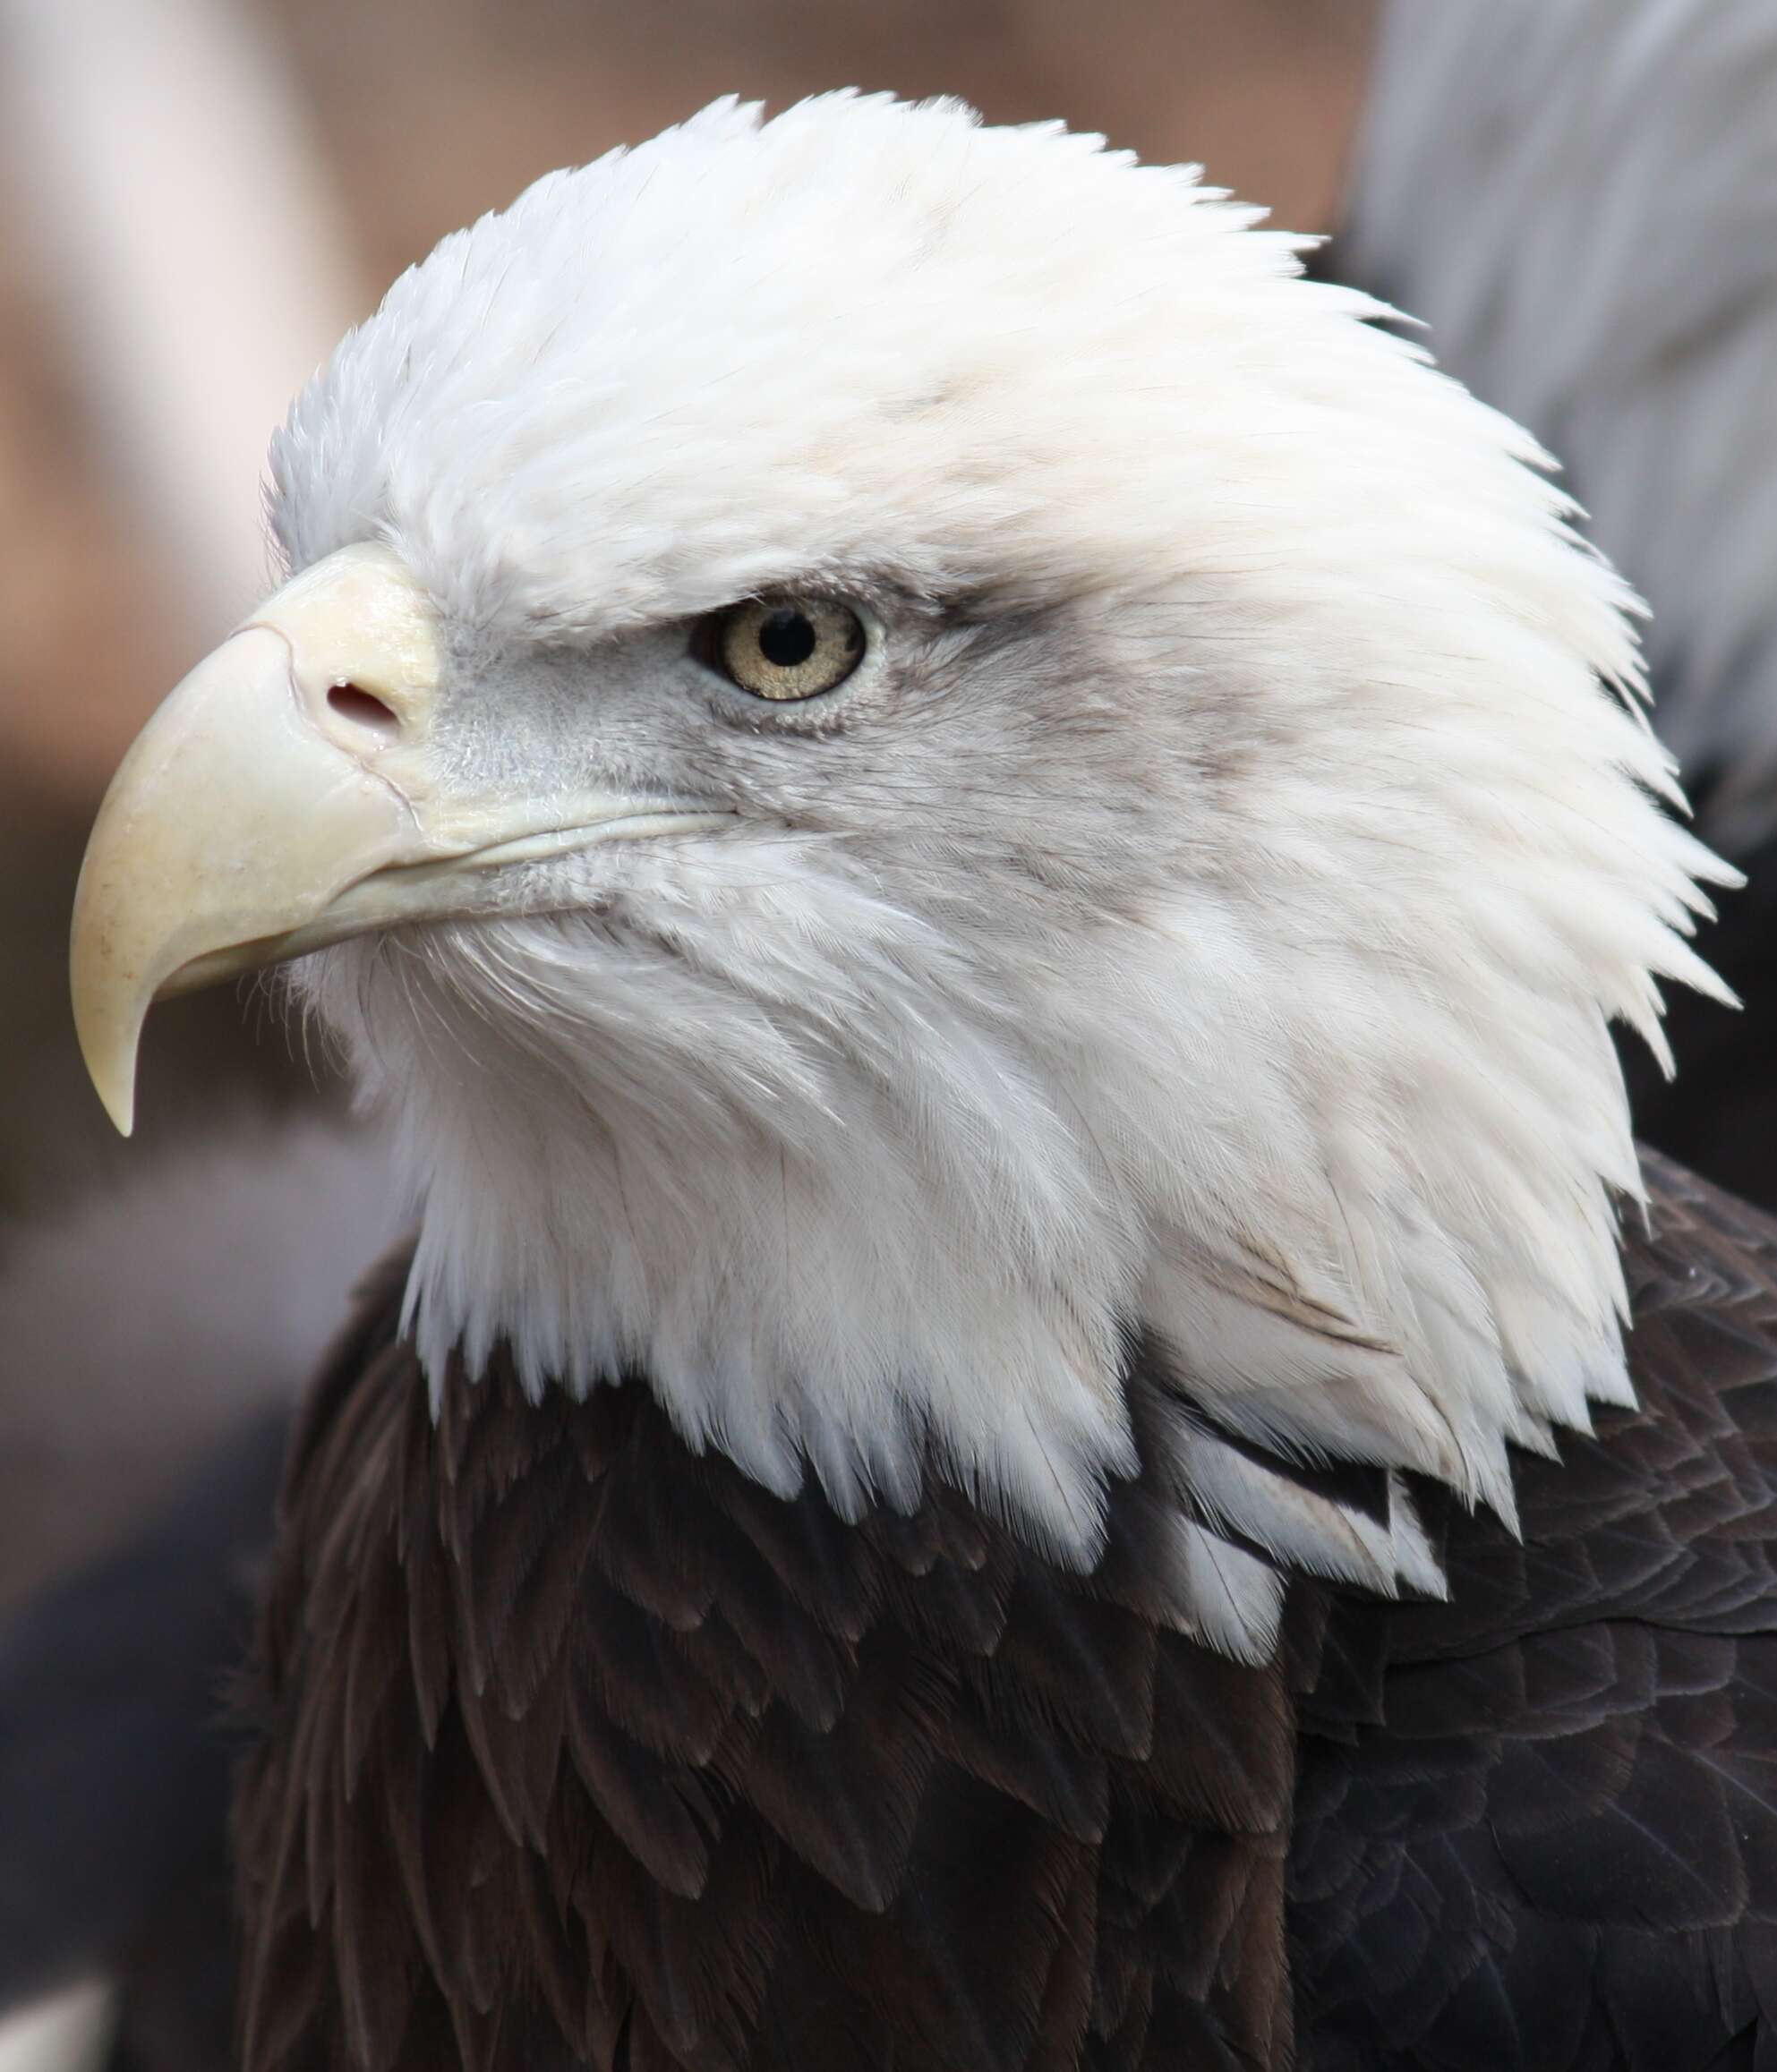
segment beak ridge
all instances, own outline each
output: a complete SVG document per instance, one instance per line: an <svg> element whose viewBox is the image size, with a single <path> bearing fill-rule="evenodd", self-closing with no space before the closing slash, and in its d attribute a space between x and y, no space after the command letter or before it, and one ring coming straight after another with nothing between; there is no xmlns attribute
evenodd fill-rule
<svg viewBox="0 0 1777 2072"><path fill-rule="evenodd" d="M300 927L355 882L392 863L423 861L436 853L396 772L417 775L416 738L422 738L438 675L431 611L396 559L380 548L353 548L299 576L188 675L154 714L119 768L95 821L75 896L71 948L71 991L77 1033L96 1091L122 1133L132 1130L136 1049L148 1008L193 962ZM329 703L336 685L356 694L363 704Z"/></svg>

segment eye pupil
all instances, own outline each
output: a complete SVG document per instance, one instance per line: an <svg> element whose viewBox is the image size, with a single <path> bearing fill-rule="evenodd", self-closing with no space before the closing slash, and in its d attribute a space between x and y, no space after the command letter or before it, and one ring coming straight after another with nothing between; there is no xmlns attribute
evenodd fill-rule
<svg viewBox="0 0 1777 2072"><path fill-rule="evenodd" d="M772 611L758 626L757 645L764 659L775 668L790 669L805 663L814 653L818 641L816 628L805 614L790 607L782 607Z"/></svg>

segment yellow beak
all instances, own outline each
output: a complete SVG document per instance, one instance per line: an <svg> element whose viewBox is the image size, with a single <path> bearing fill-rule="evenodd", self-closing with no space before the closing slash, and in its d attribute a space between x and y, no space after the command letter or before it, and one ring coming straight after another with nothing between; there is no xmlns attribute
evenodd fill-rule
<svg viewBox="0 0 1777 2072"><path fill-rule="evenodd" d="M486 908L485 887L474 882L490 866L620 837L719 826L724 816L702 806L594 789L542 810L535 801L467 797L440 779L433 745L443 648L436 611L397 556L378 545L345 548L292 580L177 686L131 748L107 791L89 843L74 901L70 981L76 1028L94 1087L120 1131L132 1130L136 1051L151 1002L401 921L461 917Z"/></svg>

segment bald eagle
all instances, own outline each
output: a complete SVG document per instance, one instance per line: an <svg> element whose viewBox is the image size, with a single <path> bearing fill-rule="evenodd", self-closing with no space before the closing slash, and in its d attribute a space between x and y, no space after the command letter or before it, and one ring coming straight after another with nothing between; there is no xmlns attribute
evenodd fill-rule
<svg viewBox="0 0 1777 2072"><path fill-rule="evenodd" d="M1751 2067L1777 2052L1777 1224L1634 1149L1610 1024L1661 1045L1660 982L1721 990L1687 939L1727 869L1668 813L1677 784L1645 721L1628 591L1576 538L1533 447L1222 193L1055 127L987 129L960 107L832 95L776 116L724 102L643 147L545 180L412 269L301 396L273 448L272 523L289 577L149 723L100 811L75 905L75 1013L96 1085L125 1129L139 1026L158 996L273 964L394 1120L418 1235L373 1274L304 1411L286 1466L235 1813L246 2072L986 2068Z"/></svg>

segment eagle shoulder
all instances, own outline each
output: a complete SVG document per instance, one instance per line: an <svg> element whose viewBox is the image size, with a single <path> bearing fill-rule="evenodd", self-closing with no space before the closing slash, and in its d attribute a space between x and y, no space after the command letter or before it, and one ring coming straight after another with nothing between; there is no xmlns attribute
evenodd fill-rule
<svg viewBox="0 0 1777 2072"><path fill-rule="evenodd" d="M1291 1875L1292 1948L1318 2072L1482 2067L1499 2072L1556 2072L1592 2066L1670 2072L1767 2057L1777 2042L1777 1221L1649 1155L1650 1217L1625 1243L1636 1411L1602 1412L1595 1437L1563 1436L1559 1459L1519 1461L1520 1539L1487 1517L1448 1518L1448 1604L1390 1607L1347 1601L1334 1616L1328 1656L1340 1669L1306 1705Z"/></svg>

